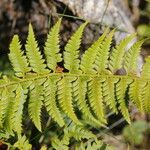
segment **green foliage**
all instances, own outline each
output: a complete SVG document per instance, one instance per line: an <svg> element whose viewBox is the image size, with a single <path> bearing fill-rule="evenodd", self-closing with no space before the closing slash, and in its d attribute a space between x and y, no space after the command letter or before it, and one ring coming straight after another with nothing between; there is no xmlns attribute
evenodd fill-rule
<svg viewBox="0 0 150 150"><path fill-rule="evenodd" d="M27 115L23 110L27 111L30 118L37 129L42 132L43 128L41 125L42 109L44 106L50 116L60 127L66 127L68 124L68 120L72 121L75 125L74 131L65 128L64 132L69 132L69 136L79 140L81 139L80 134L86 138L85 133L79 130L88 124L95 127L105 126L107 123L105 112L107 106L115 113L121 112L126 121L130 124L130 117L128 109L129 100L126 100L126 94L130 97L131 101L135 104L140 111L145 111L150 112L149 102L150 80L150 57L148 57L141 73L141 76L137 75L137 58L140 52L140 48L143 42L143 41L136 42L131 48L128 48L128 44L135 38L135 34L128 36L115 47L110 54L110 49L113 36L114 30L110 31L106 30L94 44L88 48L79 60L79 52L82 34L87 22L81 25L73 35L72 35L65 48L63 58L59 51L59 31L61 20L61 18L50 31L44 48L43 54L40 52L31 24L29 26L29 31L25 48L25 54L21 49L21 45L18 36L15 35L10 45L10 49L9 58L15 73L15 75L10 77L3 76L0 80L0 129L8 134L12 135L16 134L21 135L22 131L22 119L23 115ZM56 137L51 144L55 147L64 146L64 150L67 146L69 141L66 143ZM62 61L64 62L64 69L69 70L66 72L58 72L58 63ZM121 67L125 69L127 74L125 75L117 75L115 74ZM85 146L87 150L92 146L96 146L100 143L96 141ZM79 146L84 147L84 143ZM21 143L25 142L24 138Z"/></svg>
<svg viewBox="0 0 150 150"><path fill-rule="evenodd" d="M20 150L31 150L32 147L30 143L29 145L29 143L25 136L21 136L23 137L19 137L18 141L13 145L13 148L16 148Z"/></svg>
<svg viewBox="0 0 150 150"><path fill-rule="evenodd" d="M143 44L144 40L140 40L142 41L139 41L133 44L129 50L128 51L127 53L126 51L125 58L124 67L126 71L127 74L136 74L137 72L136 73L137 69L137 63L138 65L137 60L138 55L139 57L141 45Z"/></svg>
<svg viewBox="0 0 150 150"><path fill-rule="evenodd" d="M69 145L70 141L75 140L76 142L73 146L75 150L97 150L101 149L102 150L106 150L110 149L111 150L109 146L104 144L101 140L98 140L94 134L90 131L87 130L80 126L77 126L73 124L70 124L68 128L67 126L64 130L64 136L61 138L60 138L56 136L52 138L52 147L56 149L57 150L69 150ZM87 142L80 143L78 142L82 140L84 140Z"/></svg>
<svg viewBox="0 0 150 150"><path fill-rule="evenodd" d="M86 50L81 59L80 67L83 73L89 74L87 73L92 74L94 71L95 73L94 68L95 68L94 63L95 59L98 57L98 53L101 49L102 52L102 50L100 46L102 43L102 42L105 38L108 31L109 30L105 30L105 31L102 36L100 36L98 40L91 45L91 47L89 47L87 51Z"/></svg>
<svg viewBox="0 0 150 150"><path fill-rule="evenodd" d="M138 26L137 31L139 35L140 36L145 37L149 37L150 35L150 25L144 24L142 24Z"/></svg>
<svg viewBox="0 0 150 150"><path fill-rule="evenodd" d="M23 51L21 49L21 44L20 44L18 35L14 35L14 36L10 45L10 51L9 58L12 63L13 68L16 73L17 76L21 77L25 75L25 73L29 72L30 70L30 68L28 66L28 62L26 58L26 56L24 56Z"/></svg>
<svg viewBox="0 0 150 150"><path fill-rule="evenodd" d="M141 144L144 138L144 131L145 133L147 129L148 131L148 127L149 128L147 123L143 121L137 121L133 123L132 124L124 128L123 133L123 135L126 141L131 142L129 143L137 145Z"/></svg>
<svg viewBox="0 0 150 150"><path fill-rule="evenodd" d="M98 43L100 43L99 49L97 53L96 59L94 64L95 66L96 71L100 74L101 74L105 73L107 68L108 68L108 64L109 52L113 36L114 32L114 30L112 30L109 34L107 38L105 38L102 42L98 41Z"/></svg>
<svg viewBox="0 0 150 150"><path fill-rule="evenodd" d="M40 50L39 52L39 48L36 40L35 37L32 26L33 25L29 24L29 33L27 38L27 42L25 46L26 48L26 54L28 58L28 60L30 64L32 71L33 71L39 74L43 74L48 72L48 70L46 68L46 64L44 64L44 59L42 59L42 56ZM14 53L16 54L16 50Z"/></svg>
<svg viewBox="0 0 150 150"><path fill-rule="evenodd" d="M128 45L131 41L132 40L135 38L135 34L133 34L129 36L124 39L117 45L115 46L117 47L113 48L110 58L109 67L113 74L114 73L117 71L117 70L122 68L123 58Z"/></svg>
<svg viewBox="0 0 150 150"><path fill-rule="evenodd" d="M44 52L45 52L46 59L48 68L49 68L53 71L55 71L56 67L57 67L57 63L62 61L61 54L58 52L60 51L59 46L59 30L61 22L61 18L51 30L48 35L47 40L45 44Z"/></svg>
<svg viewBox="0 0 150 150"><path fill-rule="evenodd" d="M79 62L80 64L79 55L79 51L81 40L82 34L84 29L87 24L87 22L86 22L79 27L79 28L74 34L68 42L65 48L64 55L64 64L65 68L69 70L70 73L77 73L79 70Z"/></svg>

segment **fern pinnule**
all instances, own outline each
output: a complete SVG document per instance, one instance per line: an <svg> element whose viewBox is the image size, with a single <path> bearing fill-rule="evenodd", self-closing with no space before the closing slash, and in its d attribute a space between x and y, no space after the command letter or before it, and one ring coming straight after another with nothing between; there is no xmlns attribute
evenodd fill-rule
<svg viewBox="0 0 150 150"><path fill-rule="evenodd" d="M9 58L10 60L16 75L19 77L23 77L25 74L26 73L30 71L31 69L27 66L29 65L27 60L26 57L25 55L24 57L23 51L21 49L21 44L20 44L18 35L14 35L14 36L10 45L9 50L10 48Z"/></svg>
<svg viewBox="0 0 150 150"><path fill-rule="evenodd" d="M52 137L51 142L53 148L57 150L69 150L68 143L69 145L69 137L65 137L65 139L60 140L57 136L53 136L55 137Z"/></svg>
<svg viewBox="0 0 150 150"><path fill-rule="evenodd" d="M147 111L145 112L150 113L150 82L147 82L146 86L144 87L142 95L142 99L144 100L143 103L144 107L144 111Z"/></svg>
<svg viewBox="0 0 150 150"><path fill-rule="evenodd" d="M79 77L76 79L77 80L73 82L73 97L75 102L76 102L78 108L82 113L83 118L82 116L82 118L91 125L99 126L102 125L101 122L96 119L92 114L86 101L87 101L86 95L87 91L87 83L88 79L85 77Z"/></svg>
<svg viewBox="0 0 150 150"><path fill-rule="evenodd" d="M144 104L143 103L143 99L142 99L144 87L146 86L146 82L145 82L138 80L135 79L134 81L130 86L129 91L129 95L131 100L136 106L140 111L143 111Z"/></svg>
<svg viewBox="0 0 150 150"><path fill-rule="evenodd" d="M0 90L0 129L1 129L3 125L2 126L3 123L2 122L3 110L3 103L2 94L2 90Z"/></svg>
<svg viewBox="0 0 150 150"><path fill-rule="evenodd" d="M103 103L102 90L102 82L103 82L106 80L102 78L103 79L98 78L94 77L96 78L93 78L89 81L88 86L88 98L91 108L96 116L100 122L105 124L106 123L106 119L105 116Z"/></svg>
<svg viewBox="0 0 150 150"><path fill-rule="evenodd" d="M27 96L25 95L25 91L20 84L19 84L16 89L15 94L15 98L14 107L13 114L14 114L12 119L13 121L13 129L16 133L17 132L18 135L21 135L22 131L22 123L23 111L23 107Z"/></svg>
<svg viewBox="0 0 150 150"><path fill-rule="evenodd" d="M29 143L29 142L25 135L21 136L20 137L19 135L18 140L13 146L15 149L26 150L31 150L32 149L32 145L30 144Z"/></svg>
<svg viewBox="0 0 150 150"><path fill-rule="evenodd" d="M140 40L142 41L135 42L131 47L125 54L125 59L123 60L125 60L124 64L124 68L125 68L127 74L137 74L137 60L140 53L140 50L142 45L144 41L145 40Z"/></svg>
<svg viewBox="0 0 150 150"><path fill-rule="evenodd" d="M3 125L6 131L11 135L13 135L13 128L14 126L13 127L14 120L13 122L14 112L14 108L15 110L14 105L15 102L13 101L15 98L15 94L13 90L12 91L8 89L5 89L5 93L3 94L7 94L3 96L5 96L5 99L6 101L4 105L6 106L4 112L4 118ZM15 87L14 91L16 89Z"/></svg>
<svg viewBox="0 0 150 150"><path fill-rule="evenodd" d="M102 87L103 92L102 90L102 92L104 101L109 107L111 110L117 114L118 113L117 106L116 108L117 103L115 99L115 85L118 81L120 79L116 78L106 78L106 79L103 84Z"/></svg>
<svg viewBox="0 0 150 150"><path fill-rule="evenodd" d="M88 140L88 142L78 144L77 146L76 144L76 150L82 150L80 149L85 150L94 150L103 149L104 147L104 145L102 141L100 140L94 139L96 140ZM110 149L108 148L106 147L106 149Z"/></svg>
<svg viewBox="0 0 150 150"><path fill-rule="evenodd" d="M122 68L122 66L124 54L128 45L131 41L132 40L134 39L136 34L134 34L136 33L132 34L129 36L125 38L117 45L115 46L117 47L113 48L110 58L109 65L109 67L112 73L115 73L117 70Z"/></svg>
<svg viewBox="0 0 150 150"><path fill-rule="evenodd" d="M102 34L98 40L93 43L95 44L93 44L86 50L81 59L80 69L81 69L83 73L87 73L92 74L90 73L95 73L94 66L94 62L96 58L98 52L100 48L100 46L102 43L102 42L105 38L108 32L108 30L107 28L103 34Z"/></svg>
<svg viewBox="0 0 150 150"><path fill-rule="evenodd" d="M76 125L72 123L69 125L70 126L64 129L65 136L68 136L69 138L73 137L74 138L78 141L82 139L89 139L96 138L96 137L92 132L85 129L81 126Z"/></svg>
<svg viewBox="0 0 150 150"><path fill-rule="evenodd" d="M8 96L7 93L8 95L6 88L2 89L4 90L0 90L0 129L3 128L3 125L5 114L6 109L8 104L7 105L8 101L7 103Z"/></svg>
<svg viewBox="0 0 150 150"><path fill-rule="evenodd" d="M114 33L115 30L112 30L107 37L107 38L104 39L104 42L103 40L99 47L95 62L94 67L96 71L100 74L104 74L109 71L107 70L108 66L108 61L110 48L112 40Z"/></svg>
<svg viewBox="0 0 150 150"><path fill-rule="evenodd" d="M62 61L61 54L58 52L60 51L59 44L59 32L61 21L61 19L58 20L58 21L52 28L49 32L46 43L45 44L44 51L46 58L46 60L48 68L49 68L54 72L55 72L57 65L57 63Z"/></svg>
<svg viewBox="0 0 150 150"><path fill-rule="evenodd" d="M56 90L57 92L56 83L59 79L60 80L59 78L54 76L55 77L48 78L44 84L44 100L45 106L49 114L61 127L65 125L64 121L62 117L61 112L60 112L56 102Z"/></svg>
<svg viewBox="0 0 150 150"><path fill-rule="evenodd" d="M39 74L49 73L47 72L49 72L46 68L46 64L44 64L44 60L45 61L42 57L41 52L40 53L39 49L36 39L35 41L35 37L33 29L31 24L29 24L29 31L27 39L27 42L25 46L26 48L26 54L29 60L30 65L33 71Z"/></svg>
<svg viewBox="0 0 150 150"><path fill-rule="evenodd" d="M64 58L64 64L65 68L69 70L70 73L75 73L79 72L79 62L80 64L79 55L79 49L80 47L82 34L84 29L87 24L87 22L85 22L85 23L81 25L71 37L66 46L65 45Z"/></svg>
<svg viewBox="0 0 150 150"><path fill-rule="evenodd" d="M130 118L130 117L127 106L125 100L126 91L128 86L132 81L132 80L124 78L121 78L119 82L117 82L116 87L116 94L117 100L119 104L119 109L121 112L123 116L129 124L131 123Z"/></svg>
<svg viewBox="0 0 150 150"><path fill-rule="evenodd" d="M149 55L146 59L146 60L145 64L144 64L142 69L141 76L145 78L150 79L150 57Z"/></svg>
<svg viewBox="0 0 150 150"><path fill-rule="evenodd" d="M29 100L28 109L29 115L35 125L40 132L41 130L41 117L40 119L41 114L42 102L44 98L43 96L44 90L44 89L40 82L45 82L41 80L42 81L36 81L38 80L34 81L30 87L29 97L30 95Z"/></svg>
<svg viewBox="0 0 150 150"><path fill-rule="evenodd" d="M58 86L57 95L58 101L60 105L60 106L67 116L74 122L78 124L81 124L76 115L73 108L72 99L72 85L71 83L74 79L75 81L75 78L67 77L62 77L62 79L61 80L57 82L57 88Z"/></svg>

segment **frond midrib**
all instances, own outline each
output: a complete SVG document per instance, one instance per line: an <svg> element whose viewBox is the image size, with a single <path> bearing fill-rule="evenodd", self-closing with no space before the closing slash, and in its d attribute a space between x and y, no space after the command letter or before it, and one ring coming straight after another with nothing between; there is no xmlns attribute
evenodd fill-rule
<svg viewBox="0 0 150 150"><path fill-rule="evenodd" d="M104 78L116 78L121 79L126 78L128 80L137 80L141 81L150 82L150 78L142 77L135 76L123 75L112 75L114 74L109 75L95 74L80 74L64 73L58 73L42 74L43 75L36 74L32 73L34 74L29 73L31 74L27 74L24 78L21 79L20 77L18 81L13 81L13 79L10 79L9 83L0 84L0 89L2 88L11 86L17 84L22 84L30 81L33 82L35 80L47 78L49 78L53 76L56 76L61 78L64 77L70 77L68 76L74 77L78 77L76 78L80 77L101 78L99 79ZM31 77L32 74L35 77ZM0 79L1 82L4 79ZM18 79L17 76L16 79Z"/></svg>

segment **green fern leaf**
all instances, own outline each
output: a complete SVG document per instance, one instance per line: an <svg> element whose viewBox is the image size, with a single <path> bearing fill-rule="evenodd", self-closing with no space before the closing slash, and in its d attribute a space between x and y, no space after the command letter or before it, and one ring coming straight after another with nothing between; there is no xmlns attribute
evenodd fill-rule
<svg viewBox="0 0 150 150"><path fill-rule="evenodd" d="M142 71L141 76L146 78L150 78L150 57L149 55L146 59L146 62L143 66L143 67Z"/></svg>
<svg viewBox="0 0 150 150"><path fill-rule="evenodd" d="M105 40L101 43L99 50L98 48L98 53L95 61L95 65L93 66L95 66L95 70L100 74L102 74L107 72L109 71L105 69L108 68L108 64L109 52L112 40L112 38L114 34L114 30L112 30L107 38L103 39Z"/></svg>
<svg viewBox="0 0 150 150"><path fill-rule="evenodd" d="M130 119L127 106L126 95L130 97L131 101L142 111L145 110L147 113L150 109L149 104L150 82L149 84L150 74L150 57L147 58L140 77L137 75L137 71L136 61L141 45L143 41L136 42L131 48L127 48L130 41L134 39L135 34L133 34L121 41L113 50L109 58L109 53L114 31L111 31L107 37L108 29L103 34L83 55L80 62L79 55L79 49L81 42L81 38L83 30L87 23L82 24L71 38L65 48L64 58L61 57L59 46L59 31L61 19L60 19L48 34L48 38L45 45L44 52L46 59L46 61L42 56L37 43L35 39L33 30L31 24L29 26L29 32L26 46L26 56L22 51L18 36L15 35L10 46L10 52L9 57L15 72L17 76L2 76L0 73L0 126L3 131L13 135L13 133L22 134L21 128L22 124L23 109L27 94L29 94L29 99L27 102L29 115L35 126L41 131L41 123L40 119L42 115L41 110L44 102L46 108L50 116L62 127L67 124L68 129L68 120L73 122L78 125L95 124L95 126L104 125L106 122L104 102L116 113L119 109L124 117L130 124ZM68 148L70 137L74 137L76 139L82 139L77 137L82 135L82 130L76 127L68 130L68 134L61 139L57 138L54 143L61 149L60 146L64 146L63 148L69 149ZM116 71L123 66L128 74L123 76L119 75L115 75ZM69 72L62 72L58 70L57 63L62 62L64 62L64 66ZM95 146L97 146L96 142L91 143L90 141L84 148L91 149ZM75 112L75 108L80 111L83 124L79 120ZM67 116L67 119L63 119L62 115ZM49 68L48 70L46 67L45 60ZM129 49L129 51L125 53L125 49ZM77 135L73 133L77 130ZM51 69L53 73L49 73Z"/></svg>
<svg viewBox="0 0 150 150"><path fill-rule="evenodd" d="M143 44L144 40L140 40L142 41L139 41L133 44L131 48L126 52L125 57L124 67L126 71L127 74L137 74L137 59L140 53L140 49L142 44Z"/></svg>
<svg viewBox="0 0 150 150"><path fill-rule="evenodd" d="M85 129L83 127L72 124L70 126L64 129L64 135L65 135L71 138L72 137L76 139L78 141L82 140L83 139L89 139L96 138L96 137L92 132Z"/></svg>
<svg viewBox="0 0 150 150"><path fill-rule="evenodd" d="M65 143L57 138L58 137L53 137L51 140L52 147L56 150L69 150L68 144L67 146L66 144L66 140Z"/></svg>
<svg viewBox="0 0 150 150"><path fill-rule="evenodd" d="M144 88L143 90L142 97L142 98L144 101L143 100L144 106L144 110L149 113L150 113L150 82L148 82Z"/></svg>
<svg viewBox="0 0 150 150"><path fill-rule="evenodd" d="M103 95L103 98L105 102L109 107L111 110L112 108L112 111L116 113L117 115L118 111L116 107L117 103L115 99L115 83L119 82L118 81L118 78L112 78L110 77L106 79L103 84L103 93L102 91Z"/></svg>
<svg viewBox="0 0 150 150"><path fill-rule="evenodd" d="M83 118L87 121L92 125L94 122L94 125L98 125L96 126L102 125L98 120L94 118L94 117L90 111L90 109L87 103L86 104L87 98L86 100L87 86L87 80L89 80L85 77L78 77L74 83L73 84L73 95L74 99L77 104L78 109L82 112Z"/></svg>
<svg viewBox="0 0 150 150"><path fill-rule="evenodd" d="M3 89L5 90L1 90L0 93L0 128L3 128L4 117L5 113L8 103L7 104L8 94L6 88Z"/></svg>
<svg viewBox="0 0 150 150"><path fill-rule="evenodd" d="M84 29L87 24L87 22L85 22L85 23L81 25L78 29L72 36L65 47L64 56L64 64L65 68L69 70L70 73L75 73L79 72L79 62L80 64L79 55L79 49L80 47L82 34Z"/></svg>
<svg viewBox="0 0 150 150"><path fill-rule="evenodd" d="M40 118L41 114L42 102L44 98L43 95L43 89L44 91L42 84L41 86L41 82L43 83L44 81L42 80L40 81L34 81L30 87L30 95L28 107L29 115L35 125L40 132L41 130L41 120Z"/></svg>
<svg viewBox="0 0 150 150"><path fill-rule="evenodd" d="M23 89L21 85L18 85L17 89L16 90L15 102L14 102L13 117L12 119L13 123L13 130L17 132L17 134L21 135L22 129L22 122L23 110L23 106L25 102L26 96Z"/></svg>
<svg viewBox="0 0 150 150"><path fill-rule="evenodd" d="M81 124L75 114L73 109L72 100L72 86L71 82L76 79L74 79L70 77L63 77L59 82L58 80L57 87L58 85L57 95L58 101L62 109L70 119L72 119L75 123L80 124Z"/></svg>
<svg viewBox="0 0 150 150"><path fill-rule="evenodd" d="M87 150L94 150L103 149L103 145L102 141L98 140L93 141L95 142L88 141L88 143L86 149Z"/></svg>
<svg viewBox="0 0 150 150"><path fill-rule="evenodd" d="M94 62L96 58L98 52L100 48L100 46L102 42L106 36L106 35L108 31L108 28L97 41L89 48L88 49L83 55L81 59L81 62L80 67L83 72L84 73L88 73L90 74L96 71L93 70L94 64Z"/></svg>
<svg viewBox="0 0 150 150"><path fill-rule="evenodd" d="M25 57L22 50L21 52L21 44L20 44L18 35L14 35L14 36L10 45L10 49L9 58L13 67L13 68L15 72L18 77L23 77L25 74L26 73L30 71L30 67L29 69L28 64L26 57L26 55Z"/></svg>
<svg viewBox="0 0 150 150"><path fill-rule="evenodd" d="M32 26L31 25L30 23L29 26L29 31L27 39L26 48L26 53L29 60L30 65L33 71L39 74L42 74L50 72L46 69L45 70L46 66L44 63L44 59L42 59L42 56L39 50L39 48L36 40L35 39L35 38Z"/></svg>
<svg viewBox="0 0 150 150"><path fill-rule="evenodd" d="M16 88L16 87L13 89L5 89L5 93L3 93L7 95L4 95L5 99L6 100L4 105L6 106L4 116L4 126L7 132L11 135L13 135L13 119L12 119L14 115L14 111L13 113L14 107L14 103L15 95L14 91Z"/></svg>
<svg viewBox="0 0 150 150"><path fill-rule="evenodd" d="M143 92L144 87L146 86L146 82L145 82L138 80L135 79L133 83L130 85L129 94L131 101L135 104L137 108L139 108L140 111L143 111L143 106L144 106L142 98Z"/></svg>
<svg viewBox="0 0 150 150"><path fill-rule="evenodd" d="M76 146L75 150L108 150L106 146L104 146L103 142L100 140L94 139L96 140L89 140L86 142L85 143L81 142L79 146L79 144L77 145Z"/></svg>
<svg viewBox="0 0 150 150"><path fill-rule="evenodd" d="M58 20L58 21L51 30L48 35L47 42L46 40L44 51L46 57L47 65L52 71L55 71L57 66L57 63L62 61L61 54L58 52L60 51L59 46L59 30L61 22L61 19Z"/></svg>
<svg viewBox="0 0 150 150"><path fill-rule="evenodd" d="M3 103L2 94L2 90L0 88L0 129L1 129L3 125L2 126L2 122L3 110Z"/></svg>
<svg viewBox="0 0 150 150"><path fill-rule="evenodd" d="M29 144L29 142L25 136L21 136L23 137L19 137L18 141L13 145L13 147L18 149L21 150L31 150L32 148L31 144Z"/></svg>
<svg viewBox="0 0 150 150"><path fill-rule="evenodd" d="M61 115L61 113L58 108L56 102L56 90L57 92L56 83L59 79L60 80L59 78L54 76L55 77L48 78L44 84L44 90L45 94L44 97L45 95L44 101L46 108L49 114L61 127L65 125L63 124L65 124Z"/></svg>
<svg viewBox="0 0 150 150"><path fill-rule="evenodd" d="M106 81L104 80L106 79L96 78L97 77L93 78L89 81L88 86L88 99L91 107L97 117L102 123L106 123L106 121L104 111L103 101L102 94L102 82Z"/></svg>
<svg viewBox="0 0 150 150"><path fill-rule="evenodd" d="M127 106L126 107L125 96L128 85L132 82L132 80L124 78L119 79L121 80L116 84L116 92L117 100L119 104L119 109L121 112L123 116L126 120L129 124L131 121L130 122L130 117Z"/></svg>
<svg viewBox="0 0 150 150"><path fill-rule="evenodd" d="M110 57L109 67L113 74L114 73L119 69L123 67L122 66L124 54L128 44L130 43L133 38L135 38L135 34L133 34L129 36L124 39L114 48Z"/></svg>

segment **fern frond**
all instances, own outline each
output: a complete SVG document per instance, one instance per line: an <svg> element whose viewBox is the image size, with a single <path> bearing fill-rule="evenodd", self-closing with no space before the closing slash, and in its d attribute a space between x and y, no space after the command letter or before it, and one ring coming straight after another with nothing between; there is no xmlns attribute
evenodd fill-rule
<svg viewBox="0 0 150 150"><path fill-rule="evenodd" d="M83 118L91 124L93 124L93 123L97 125L98 126L103 124L99 123L101 122L99 121L95 118L94 117L91 112L87 103L86 95L87 91L87 81L88 81L87 77L78 77L74 83L73 81L73 96L74 100L77 104L78 109L82 112Z"/></svg>
<svg viewBox="0 0 150 150"><path fill-rule="evenodd" d="M135 79L134 81L130 86L129 91L129 95L131 100L136 106L140 111L143 111L143 106L144 106L142 97L143 93L143 90L146 85L146 82L138 80Z"/></svg>
<svg viewBox="0 0 150 150"><path fill-rule="evenodd" d="M42 74L50 72L46 69L46 65L44 63L44 59L42 59L42 56L40 50L39 52L39 48L36 39L35 41L35 37L32 26L33 25L29 24L29 31L27 39L27 42L25 46L26 48L26 53L29 60L30 65L33 71L39 74Z"/></svg>
<svg viewBox="0 0 150 150"><path fill-rule="evenodd" d="M63 77L62 78L59 82L58 80L57 87L58 85L57 95L58 101L62 109L68 117L74 121L75 123L80 124L81 124L76 116L76 115L73 108L72 101L72 85L71 83L74 79L75 81L75 78Z"/></svg>
<svg viewBox="0 0 150 150"><path fill-rule="evenodd" d="M59 78L54 76L55 77L49 78L48 78L44 84L44 94L45 92L44 97L45 97L44 100L45 106L49 114L61 127L65 125L63 124L65 124L60 111L59 110L59 109L56 102L56 90L57 92L56 83L59 79L60 80Z"/></svg>
<svg viewBox="0 0 150 150"><path fill-rule="evenodd" d="M71 38L65 48L63 59L61 56L59 46L59 31L61 19L60 19L48 34L48 38L45 45L44 52L46 59L46 61L40 51L36 40L35 39L33 30L31 24L29 26L29 32L26 45L25 46L26 50L25 55L22 51L18 36L15 35L10 46L10 52L9 57L15 72L17 76L0 76L0 127L3 131L12 135L15 133L22 135L22 122L23 110L26 105L28 106L28 113L33 123L40 132L41 130L41 115L42 117L41 109L44 103L49 115L63 128L66 124L68 129L66 135L61 140L56 136L56 140L52 140L52 145L54 145L58 148L69 149L69 143L70 137L79 140L83 137L87 137L86 131L82 133L84 126L88 124L98 127L106 124L105 109L104 102L115 112L120 111L125 119L130 123L130 119L127 106L128 102L126 98L130 97L131 101L142 111L150 112L149 102L150 92L150 57L148 57L141 73L141 76L137 75L136 60L143 41L136 42L131 48L127 48L130 41L134 39L135 34L133 34L121 41L113 50L110 57L110 49L114 31L111 31L107 36L108 30L106 30L103 34L83 55L80 62L79 53L79 49L83 30L87 23L82 24ZM56 69L59 62L64 62L64 67L69 71L60 72ZM96 142L91 142L87 145L83 144L83 148L91 149L98 146ZM128 75L117 75L115 74L118 69L122 68L123 65ZM74 123L75 127L69 129L68 124L68 120ZM125 49L129 49L129 51L125 53ZM80 125L84 125L81 127L77 127ZM22 143L26 143L24 139ZM49 73L51 69L52 73ZM28 95L28 100L26 100Z"/></svg>
<svg viewBox="0 0 150 150"><path fill-rule="evenodd" d="M88 86L88 98L90 105L96 116L101 122L105 124L106 122L104 111L103 101L102 94L102 82L106 81L104 80L106 79L95 78L97 77L93 78L89 81Z"/></svg>
<svg viewBox="0 0 150 150"><path fill-rule="evenodd" d="M10 46L9 50L10 48L9 58L13 67L13 68L15 72L18 77L22 77L28 72L31 70L28 66L29 65L27 61L26 56L24 56L23 51L21 49L21 44L20 44L18 35L14 35L14 36L10 45Z"/></svg>
<svg viewBox="0 0 150 150"><path fill-rule="evenodd" d="M107 38L105 38L103 42L101 44L99 49L98 50L97 56L96 58L94 67L96 71L100 74L104 74L109 71L105 69L109 68L108 67L108 61L110 48L112 40L112 38L114 34L114 30L112 30L109 34Z"/></svg>
<svg viewBox="0 0 150 150"><path fill-rule="evenodd" d="M65 47L64 56L64 64L65 68L69 70L70 73L75 73L79 72L79 62L80 64L79 55L79 49L80 47L82 34L84 29L87 24L87 22L86 22L80 26L74 34L73 34Z"/></svg>
<svg viewBox="0 0 150 150"><path fill-rule="evenodd" d="M29 95L30 95L28 107L29 115L35 125L40 132L41 130L41 120L40 118L41 114L42 102L44 98L43 95L44 90L42 84L44 81L42 80L40 81L34 81L30 87L30 91Z"/></svg>
<svg viewBox="0 0 150 150"><path fill-rule="evenodd" d="M111 110L117 114L118 113L117 106L116 108L117 103L115 99L115 85L118 81L120 79L116 78L110 78L112 77L108 78L104 81L103 85L103 89L102 94L103 94L103 98L105 102L109 107Z"/></svg>
<svg viewBox="0 0 150 150"><path fill-rule="evenodd" d="M131 40L135 38L135 34L131 34L131 35L122 40L115 48L113 48L110 58L109 67L112 73L115 73L118 69L122 68L122 66L124 54L128 44L132 41Z"/></svg>
<svg viewBox="0 0 150 150"><path fill-rule="evenodd" d="M96 58L98 52L100 48L100 46L102 42L106 36L108 32L108 30L107 28L100 38L93 44L92 45L92 46L87 49L89 50L86 50L81 59L80 69L81 69L83 73L88 73L90 74L96 71L93 70L94 64L94 62Z"/></svg>
<svg viewBox="0 0 150 150"><path fill-rule="evenodd" d="M124 67L126 71L127 74L137 74L136 70L137 72L137 59L140 53L140 50L142 45L144 41L145 40L140 40L142 41L135 42L132 46L125 54L125 58Z"/></svg>
<svg viewBox="0 0 150 150"><path fill-rule="evenodd" d="M143 67L142 71L141 76L149 79L150 77L150 57L149 55L146 59L146 62L143 66Z"/></svg>
<svg viewBox="0 0 150 150"><path fill-rule="evenodd" d="M61 54L58 52L60 51L59 44L59 30L61 22L61 19L58 20L58 21L51 30L48 35L47 40L45 44L44 51L46 58L47 66L54 72L57 66L57 63L62 61Z"/></svg>
<svg viewBox="0 0 150 150"><path fill-rule="evenodd" d="M132 80L124 78L119 79L121 80L116 84L116 94L117 100L119 104L119 109L121 112L123 116L129 124L131 122L130 120L130 116L128 110L127 105L125 101L126 91L128 87L128 86L132 81Z"/></svg>

